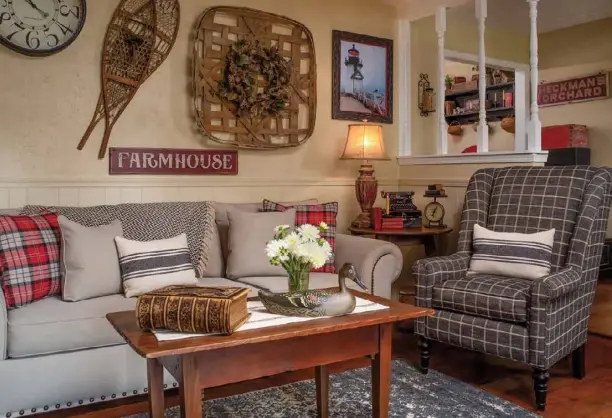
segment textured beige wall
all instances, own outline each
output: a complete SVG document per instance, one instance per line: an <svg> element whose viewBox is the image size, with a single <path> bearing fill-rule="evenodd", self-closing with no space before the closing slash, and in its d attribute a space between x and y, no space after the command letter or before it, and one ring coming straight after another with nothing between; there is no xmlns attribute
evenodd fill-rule
<svg viewBox="0 0 612 418"><path fill-rule="evenodd" d="M612 61L612 17L568 28L545 33L539 36L539 66L540 70L572 66L580 64L586 65Z"/></svg>
<svg viewBox="0 0 612 418"><path fill-rule="evenodd" d="M21 178L98 179L107 177L107 161L97 161L96 154L102 131L97 128L84 151L76 151L76 145L90 120L99 92L99 68L101 49L107 25L118 0L88 2L88 19L81 35L67 50L51 57L35 59L16 54L5 48L0 48L0 89L3 99L0 103L0 178ZM227 5L247 6L284 15L302 22L312 31L315 42L318 74L318 102L316 130L306 145L290 150L268 152L240 151L240 176L263 178L319 178L352 177L358 164L336 161L344 144L348 121L331 121L331 38L333 28L391 38L395 35L395 17L393 8L363 0L311 1L242 0L223 3ZM140 90L115 127L111 140L113 146L190 147L209 146L194 129L190 91L190 62L192 54L191 36L198 17L206 8L218 4L207 0L181 0L181 23L178 38L169 58ZM395 156L396 134L394 125L385 125L384 132L389 153ZM396 166L391 163L381 163L377 171L379 177L396 177Z"/></svg>
<svg viewBox="0 0 612 418"><path fill-rule="evenodd" d="M565 29L546 33L540 36L541 53L540 58L541 71L539 76L543 80L553 80L585 75L602 71L612 71L612 17L594 22ZM582 124L588 126L588 142L591 149L591 164L601 166L612 166L612 99L607 99L540 108L540 116L543 126L548 126L564 124ZM612 236L612 221L608 222L608 236Z"/></svg>

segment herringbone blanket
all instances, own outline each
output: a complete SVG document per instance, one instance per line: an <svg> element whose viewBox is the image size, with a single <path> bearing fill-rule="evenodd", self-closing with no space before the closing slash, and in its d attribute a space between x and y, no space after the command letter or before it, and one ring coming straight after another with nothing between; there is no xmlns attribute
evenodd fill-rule
<svg viewBox="0 0 612 418"><path fill-rule="evenodd" d="M90 227L108 224L117 219L121 221L124 233L124 238L140 241L148 241L171 238L186 232L191 260L194 265L197 276L201 277L208 263L208 251L215 226L215 211L211 202L163 202L161 203L137 203L83 207L63 207L31 205L25 206L20 213L24 214L55 213L60 214L75 222Z"/></svg>

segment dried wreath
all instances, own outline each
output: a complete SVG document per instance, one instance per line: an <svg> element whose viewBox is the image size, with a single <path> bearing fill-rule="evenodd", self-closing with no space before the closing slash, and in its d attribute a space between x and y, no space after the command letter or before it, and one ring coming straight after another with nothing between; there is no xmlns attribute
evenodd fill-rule
<svg viewBox="0 0 612 418"><path fill-rule="evenodd" d="M225 67L223 78L219 83L217 94L222 98L236 105L236 114L252 117L274 115L284 108L289 100L290 92L291 62L281 56L277 46L265 48L256 40L239 40L232 45L225 59ZM262 76L268 84L262 91L258 91L258 81Z"/></svg>

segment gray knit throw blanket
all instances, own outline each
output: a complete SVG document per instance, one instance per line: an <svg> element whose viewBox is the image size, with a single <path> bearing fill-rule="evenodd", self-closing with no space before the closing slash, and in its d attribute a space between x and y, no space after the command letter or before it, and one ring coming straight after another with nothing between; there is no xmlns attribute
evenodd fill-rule
<svg viewBox="0 0 612 418"><path fill-rule="evenodd" d="M30 205L24 207L20 213L28 215L44 213L56 213L82 225L90 227L105 225L110 223L117 219L121 221L125 238L138 241L148 241L171 238L186 232L191 259L196 271L197 276L201 277L208 264L208 251L213 235L213 228L216 228L215 219L215 210L211 202L164 202L154 203L106 205L87 207L62 207Z"/></svg>

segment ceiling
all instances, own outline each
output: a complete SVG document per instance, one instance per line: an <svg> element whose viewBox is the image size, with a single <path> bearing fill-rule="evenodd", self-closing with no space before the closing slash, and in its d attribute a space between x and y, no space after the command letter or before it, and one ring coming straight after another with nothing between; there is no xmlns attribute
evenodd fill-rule
<svg viewBox="0 0 612 418"><path fill-rule="evenodd" d="M540 0L538 7L538 31L542 33L577 25L612 16L612 0ZM487 24L527 32L529 31L529 6L526 0L488 0L488 13ZM396 6L401 15L412 20L416 20L434 13L437 6L444 6L454 8L449 18L454 14L469 15L474 13L474 0L382 0L385 2Z"/></svg>

